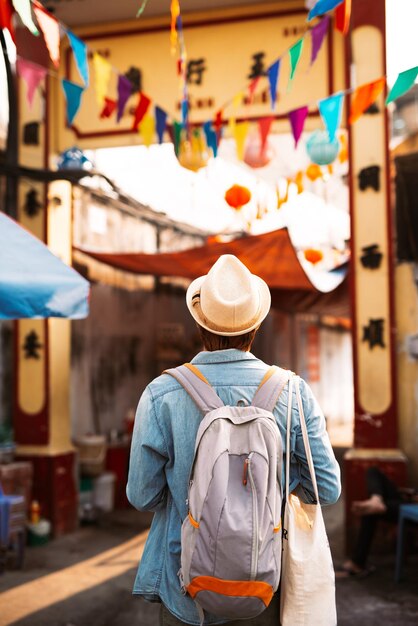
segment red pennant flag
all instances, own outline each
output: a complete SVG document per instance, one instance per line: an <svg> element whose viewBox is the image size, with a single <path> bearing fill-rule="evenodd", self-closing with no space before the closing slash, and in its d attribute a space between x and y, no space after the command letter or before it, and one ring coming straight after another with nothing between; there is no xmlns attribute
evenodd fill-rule
<svg viewBox="0 0 418 626"><path fill-rule="evenodd" d="M335 11L335 26L336 30L340 31L343 35L347 35L349 29L351 13L352 0L344 0L344 2L337 7Z"/></svg>
<svg viewBox="0 0 418 626"><path fill-rule="evenodd" d="M259 120L259 129L261 141L260 148L260 154L263 154L266 147L267 139L270 132L271 126L274 120L274 116L270 116L268 117L264 117Z"/></svg>
<svg viewBox="0 0 418 626"><path fill-rule="evenodd" d="M248 87L249 95L249 103L251 104L253 100L254 94L257 87L258 83L260 79L260 76L259 76L254 79L251 82Z"/></svg>
<svg viewBox="0 0 418 626"><path fill-rule="evenodd" d="M140 92L139 99L137 107L135 111L135 117L133 127L133 131L137 131L140 123L147 112L151 102L151 99L147 97L144 93Z"/></svg>
<svg viewBox="0 0 418 626"><path fill-rule="evenodd" d="M12 23L13 9L10 0L0 0L0 29L7 29L9 32L14 42L15 42L15 35L14 28Z"/></svg>
<svg viewBox="0 0 418 626"><path fill-rule="evenodd" d="M223 125L223 113L222 109L216 113L213 125L215 129L217 140L217 141L218 146L221 138Z"/></svg>
<svg viewBox="0 0 418 626"><path fill-rule="evenodd" d="M114 100L109 98L105 97L105 103L103 108L100 114L100 119L110 118L116 109L117 105L117 101Z"/></svg>

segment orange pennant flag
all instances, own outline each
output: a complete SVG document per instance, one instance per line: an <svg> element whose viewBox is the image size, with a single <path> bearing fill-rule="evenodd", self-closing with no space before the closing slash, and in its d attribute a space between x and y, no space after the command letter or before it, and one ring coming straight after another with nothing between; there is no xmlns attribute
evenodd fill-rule
<svg viewBox="0 0 418 626"><path fill-rule="evenodd" d="M352 98L349 122L351 124L358 120L365 111L374 103L385 87L386 79L383 77L370 83L364 84L356 89Z"/></svg>
<svg viewBox="0 0 418 626"><path fill-rule="evenodd" d="M60 60L60 33L58 21L48 13L37 6L33 7L40 28L41 28L50 57L55 66L59 68Z"/></svg>

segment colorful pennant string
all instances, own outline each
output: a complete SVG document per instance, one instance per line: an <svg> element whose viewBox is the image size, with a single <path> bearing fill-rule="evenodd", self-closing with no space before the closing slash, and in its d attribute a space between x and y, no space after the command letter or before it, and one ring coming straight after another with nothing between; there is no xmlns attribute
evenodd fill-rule
<svg viewBox="0 0 418 626"><path fill-rule="evenodd" d="M48 51L53 64L57 67L59 67L60 61L60 33L58 21L48 13L41 9L35 6L34 11L40 28L43 34Z"/></svg>
<svg viewBox="0 0 418 626"><path fill-rule="evenodd" d="M143 93L140 91L138 103L135 112L135 116L133 126L133 130L137 131L140 123L144 117L147 112L151 102L151 99Z"/></svg>
<svg viewBox="0 0 418 626"><path fill-rule="evenodd" d="M276 60L267 70L267 74L269 82L269 86L271 105L272 110L274 110L276 102L277 96L277 88L279 76L280 68L280 59Z"/></svg>
<svg viewBox="0 0 418 626"><path fill-rule="evenodd" d="M93 55L93 64L95 72L95 83L96 97L99 107L102 107L106 97L109 83L111 77L112 71L112 67L108 61L102 57L99 53L95 52Z"/></svg>
<svg viewBox="0 0 418 626"><path fill-rule="evenodd" d="M0 29L7 29L11 36L13 41L15 42L15 36L14 27L12 22L13 10L10 0L0 0Z"/></svg>
<svg viewBox="0 0 418 626"><path fill-rule="evenodd" d="M370 83L363 85L356 89L352 97L349 122L351 124L358 120L361 116L376 100L385 88L386 82L385 78L383 77Z"/></svg>
<svg viewBox="0 0 418 626"><path fill-rule="evenodd" d="M87 47L85 43L70 31L67 31L67 35L74 55L76 64L81 77L85 86L88 87L89 83L89 73L87 51Z"/></svg>
<svg viewBox="0 0 418 626"><path fill-rule="evenodd" d="M37 36L39 35L39 31L33 20L30 0L12 0L13 7L18 14L23 23L29 30L33 35Z"/></svg>
<svg viewBox="0 0 418 626"><path fill-rule="evenodd" d="M325 16L310 32L311 38L311 59L310 64L313 65L322 46L325 37L328 31L330 20L329 16Z"/></svg>
<svg viewBox="0 0 418 626"><path fill-rule="evenodd" d="M84 91L84 87L80 86L65 79L62 79L62 86L65 96L67 104L67 120L69 125L71 125L79 109L81 102L81 98Z"/></svg>
<svg viewBox="0 0 418 626"><path fill-rule="evenodd" d="M22 58L17 58L16 65L18 75L27 83L27 99L30 107L32 107L34 95L37 88L40 83L45 77L47 73L47 69L43 67L34 64Z"/></svg>
<svg viewBox="0 0 418 626"><path fill-rule="evenodd" d="M289 112L289 118L295 143L295 148L296 148L304 127L305 122L309 109L307 105Z"/></svg>
<svg viewBox="0 0 418 626"><path fill-rule="evenodd" d="M117 113L117 122L119 123L123 115L127 101L132 94L133 87L131 81L125 76L119 74L118 77L117 90L118 94Z"/></svg>
<svg viewBox="0 0 418 626"><path fill-rule="evenodd" d="M345 0L319 0L310 11L308 15L307 22L311 21L313 18L324 14L332 10L342 3Z"/></svg>
<svg viewBox="0 0 418 626"><path fill-rule="evenodd" d="M167 123L167 113L161 108L155 105L155 111L156 129L160 145L163 141L163 138Z"/></svg>
<svg viewBox="0 0 418 626"><path fill-rule="evenodd" d="M299 39L289 50L290 66L290 71L288 87L288 91L290 90L299 61L303 50L304 38Z"/></svg>
<svg viewBox="0 0 418 626"><path fill-rule="evenodd" d="M250 126L249 121L245 121L234 124L233 135L235 140L236 146L236 153L239 160L244 160L245 143L248 133Z"/></svg>
<svg viewBox="0 0 418 626"><path fill-rule="evenodd" d="M416 66L400 73L397 78L393 86L388 95L386 100L386 104L388 104L401 96L408 91L413 86L418 75L418 66Z"/></svg>
<svg viewBox="0 0 418 626"><path fill-rule="evenodd" d="M106 97L105 96L104 102L104 106L100 114L100 119L106 119L111 117L115 111L117 107L117 101L113 99Z"/></svg>
<svg viewBox="0 0 418 626"><path fill-rule="evenodd" d="M334 140L336 132L341 123L342 109L344 98L344 92L339 92L327 98L319 101L318 105L320 113L328 132L330 142L332 143Z"/></svg>
<svg viewBox="0 0 418 626"><path fill-rule="evenodd" d="M337 7L335 13L335 28L345 36L348 34L350 23L352 3L352 0L344 0L344 2Z"/></svg>
<svg viewBox="0 0 418 626"><path fill-rule="evenodd" d="M139 131L142 137L144 145L148 147L153 143L155 132L155 120L154 115L146 114L143 118L139 125Z"/></svg>

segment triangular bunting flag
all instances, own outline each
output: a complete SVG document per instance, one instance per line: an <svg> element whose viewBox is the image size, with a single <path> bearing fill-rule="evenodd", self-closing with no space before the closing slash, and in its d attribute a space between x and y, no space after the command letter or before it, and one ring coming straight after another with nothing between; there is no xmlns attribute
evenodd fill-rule
<svg viewBox="0 0 418 626"><path fill-rule="evenodd" d="M155 115L156 129L160 145L163 141L163 136L166 128L167 122L167 114L164 110L157 106L155 106Z"/></svg>
<svg viewBox="0 0 418 626"><path fill-rule="evenodd" d="M319 0L310 11L308 15L307 22L311 21L313 18L324 14L332 10L337 6L345 0Z"/></svg>
<svg viewBox="0 0 418 626"><path fill-rule="evenodd" d="M356 89L352 97L349 122L351 124L358 120L365 111L373 104L384 89L387 80L383 77L368 84L363 85Z"/></svg>
<svg viewBox="0 0 418 626"><path fill-rule="evenodd" d="M39 35L39 31L36 26L33 20L31 9L31 5L30 0L12 0L13 5L16 11L19 15L23 23L29 30L33 35Z"/></svg>
<svg viewBox="0 0 418 626"><path fill-rule="evenodd" d="M174 55L176 52L178 38L177 29L177 19L180 15L180 7L179 0L171 0L170 13L171 11L171 32L170 36L171 48L171 53Z"/></svg>
<svg viewBox="0 0 418 626"><path fill-rule="evenodd" d="M217 155L217 150L218 146L217 137L216 133L212 126L212 121L208 121L203 124L203 128L206 138L206 142L209 148L212 149L213 155L215 158Z"/></svg>
<svg viewBox="0 0 418 626"><path fill-rule="evenodd" d="M10 0L0 0L0 29L7 29L9 32L14 42L15 42L15 36L14 27L12 22L13 10Z"/></svg>
<svg viewBox="0 0 418 626"><path fill-rule="evenodd" d="M235 123L233 132L236 145L236 152L238 159L243 160L244 156L245 141L249 130L250 125L248 121L243 122Z"/></svg>
<svg viewBox="0 0 418 626"><path fill-rule="evenodd" d="M215 114L214 124L213 124L216 134L217 145L219 146L220 141L222 136L223 126L223 112L224 111L220 110Z"/></svg>
<svg viewBox="0 0 418 626"><path fill-rule="evenodd" d="M349 30L350 20L351 14L352 0L344 0L344 2L337 7L335 14L335 28L344 35L348 35L347 34Z"/></svg>
<svg viewBox="0 0 418 626"><path fill-rule="evenodd" d="M336 131L340 125L344 98L344 92L340 92L318 102L320 113L328 132L330 142L333 142L335 137Z"/></svg>
<svg viewBox="0 0 418 626"><path fill-rule="evenodd" d="M155 119L153 115L146 114L139 125L139 131L142 137L144 145L148 147L152 144L154 140L155 130Z"/></svg>
<svg viewBox="0 0 418 626"><path fill-rule="evenodd" d="M386 104L388 104L401 96L409 90L413 86L418 75L418 66L416 66L400 73L397 78L395 83L389 93L386 100Z"/></svg>
<svg viewBox="0 0 418 626"><path fill-rule="evenodd" d="M70 31L67 31L67 35L71 45L75 59L76 64L81 77L86 88L89 84L89 73L87 53L87 47L85 43Z"/></svg>
<svg viewBox="0 0 418 626"><path fill-rule="evenodd" d="M100 107L102 107L107 93L109 83L111 76L112 71L112 67L109 62L104 59L99 53L95 52L93 56L93 63L95 71L95 83L96 99Z"/></svg>
<svg viewBox="0 0 418 626"><path fill-rule="evenodd" d="M251 104L253 100L254 94L260 79L260 76L257 77L251 81L248 87L249 97L249 104Z"/></svg>
<svg viewBox="0 0 418 626"><path fill-rule="evenodd" d="M263 154L266 147L267 141L268 136L270 132L271 126L274 120L274 116L270 116L268 117L264 117L260 118L259 122L260 142L260 155Z"/></svg>
<svg viewBox="0 0 418 626"><path fill-rule="evenodd" d="M277 96L277 86L279 77L280 65L280 59L279 59L271 65L267 70L267 74L269 82L270 97L272 110L274 110Z"/></svg>
<svg viewBox="0 0 418 626"><path fill-rule="evenodd" d="M233 108L231 116L229 120L229 124L231 135L234 136L235 131L236 115L236 111L241 104L242 104L243 94L244 93L240 92L234 96L232 100L232 106Z"/></svg>
<svg viewBox="0 0 418 626"><path fill-rule="evenodd" d="M302 38L294 44L289 50L290 66L290 73L289 77L288 90L290 89L297 67L300 59L303 47L304 38Z"/></svg>
<svg viewBox="0 0 418 626"><path fill-rule="evenodd" d="M24 79L27 85L27 97L30 108L32 105L35 92L39 84L45 77L47 73L47 69L43 67L34 64L22 58L18 57L16 63L17 71L19 76Z"/></svg>
<svg viewBox="0 0 418 626"><path fill-rule="evenodd" d="M289 112L289 118L291 125L293 135L295 142L295 148L296 148L304 127L305 121L309 111L308 106L305 106Z"/></svg>
<svg viewBox="0 0 418 626"><path fill-rule="evenodd" d="M54 66L59 67L60 59L60 33L58 21L53 17L37 6L35 6L34 9L38 23L42 31L49 54Z"/></svg>
<svg viewBox="0 0 418 626"><path fill-rule="evenodd" d="M184 98L181 103L181 107L182 121L183 127L186 127L188 122L189 103L187 98Z"/></svg>
<svg viewBox="0 0 418 626"><path fill-rule="evenodd" d="M62 85L66 99L67 105L67 120L69 125L71 125L79 109L81 102L81 97L83 93L84 88L65 79L62 79Z"/></svg>
<svg viewBox="0 0 418 626"><path fill-rule="evenodd" d="M110 118L116 109L117 105L116 101L107 97L105 97L104 106L100 114L100 119L103 119Z"/></svg>
<svg viewBox="0 0 418 626"><path fill-rule="evenodd" d="M137 131L140 123L146 114L151 102L151 99L147 97L144 93L140 92L139 97L138 103L135 111L135 115L133 127L133 130Z"/></svg>
<svg viewBox="0 0 418 626"><path fill-rule="evenodd" d="M119 122L123 115L126 104L129 98L132 94L133 86L129 79L122 75L118 75L118 82L117 87L118 95L117 118L117 122Z"/></svg>
<svg viewBox="0 0 418 626"><path fill-rule="evenodd" d="M325 16L310 32L311 36L311 66L315 61L317 56L322 46L325 37L328 31L330 20L329 16Z"/></svg>
<svg viewBox="0 0 418 626"><path fill-rule="evenodd" d="M174 148L176 156L180 155L179 154L180 145L182 129L182 125L180 122L174 121L173 122L173 126L174 144Z"/></svg>

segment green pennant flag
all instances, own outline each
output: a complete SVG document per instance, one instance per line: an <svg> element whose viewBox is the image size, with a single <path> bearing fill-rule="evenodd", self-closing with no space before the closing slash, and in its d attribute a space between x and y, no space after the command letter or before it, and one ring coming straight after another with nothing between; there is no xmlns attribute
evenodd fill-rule
<svg viewBox="0 0 418 626"><path fill-rule="evenodd" d="M181 137L182 130L183 126L182 124L176 121L173 121L173 131L174 147L176 156L178 156L179 152Z"/></svg>
<svg viewBox="0 0 418 626"><path fill-rule="evenodd" d="M289 50L290 64L290 73L289 77L288 90L289 90L292 82L302 53L304 38L302 38L294 44Z"/></svg>
<svg viewBox="0 0 418 626"><path fill-rule="evenodd" d="M400 73L397 78L393 86L388 95L386 100L386 104L388 104L401 96L409 90L413 86L418 75L418 66L414 67Z"/></svg>

